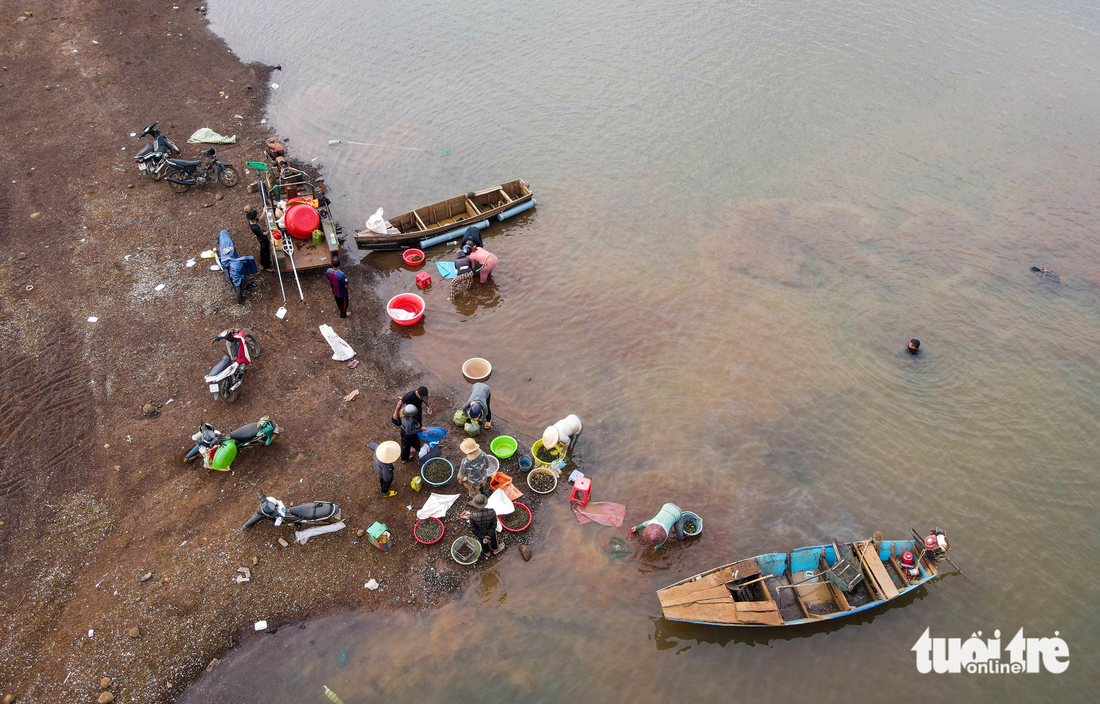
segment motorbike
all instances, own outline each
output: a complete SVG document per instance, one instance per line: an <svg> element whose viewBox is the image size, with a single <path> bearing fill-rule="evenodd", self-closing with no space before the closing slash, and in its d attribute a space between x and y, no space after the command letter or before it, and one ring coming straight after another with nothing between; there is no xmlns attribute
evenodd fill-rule
<svg viewBox="0 0 1100 704"><path fill-rule="evenodd" d="M140 137L151 136L153 141L146 143L133 157L137 163L139 172L158 182L165 174L170 155L181 153L179 148L156 128L159 121L146 126L141 133Z"/></svg>
<svg viewBox="0 0 1100 704"><path fill-rule="evenodd" d="M228 404L236 401L245 372L259 354L259 346L256 337L246 329L226 329L214 338L213 345L220 341L225 342L227 352L218 363L213 366L204 378L210 392Z"/></svg>
<svg viewBox="0 0 1100 704"><path fill-rule="evenodd" d="M296 527L305 524L336 522L341 519L341 511L335 503L318 501L311 502L294 506L288 509L282 502L261 492L261 499L259 507L254 515L244 525L245 530L264 519L273 521L276 527L288 522Z"/></svg>
<svg viewBox="0 0 1100 704"><path fill-rule="evenodd" d="M264 415L258 422L240 427L226 435L216 429L207 422L200 423L200 430L191 437L197 443L183 458L187 462L201 456L204 468L222 471L229 471L239 449L261 444L269 446L282 431L269 416Z"/></svg>
<svg viewBox="0 0 1100 704"><path fill-rule="evenodd" d="M236 251L234 242L226 230L221 230L214 250L216 263L222 268L227 280L235 289L238 304L244 304L244 298L243 293L246 288L254 284L246 284L246 277L258 271L254 257L250 255L239 257Z"/></svg>
<svg viewBox="0 0 1100 704"><path fill-rule="evenodd" d="M227 162L221 162L216 159L216 152L215 148L209 148L200 155L206 159L192 160L168 159L167 171L164 178L172 189L178 192L185 192L193 185L197 185L216 180L226 187L235 186L239 180L238 173L233 165Z"/></svg>

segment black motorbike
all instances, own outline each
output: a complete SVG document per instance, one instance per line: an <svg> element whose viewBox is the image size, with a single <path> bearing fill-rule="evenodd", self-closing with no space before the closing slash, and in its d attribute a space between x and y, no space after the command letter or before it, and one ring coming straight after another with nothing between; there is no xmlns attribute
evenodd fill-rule
<svg viewBox="0 0 1100 704"><path fill-rule="evenodd" d="M185 192L193 185L199 185L216 180L226 187L235 186L239 181L238 173L233 165L227 162L221 162L216 159L216 152L214 148L209 148L201 154L205 159L193 160L167 159L167 172L164 177L172 189L178 192Z"/></svg>
<svg viewBox="0 0 1100 704"><path fill-rule="evenodd" d="M292 524L296 527L305 524L335 522L341 519L341 511L335 503L316 501L298 505L288 509L283 503L273 497L265 496L261 493L261 500L260 505L255 514L243 525L246 529L265 519L273 521L276 526L286 523Z"/></svg>
<svg viewBox="0 0 1100 704"><path fill-rule="evenodd" d="M200 424L199 432L192 436L192 440L196 441L195 445L184 457L185 463L199 457L203 457L204 465L212 469L210 462L218 447L230 441L239 449L261 444L270 445L282 431L270 417L265 415L258 422L245 425L234 430L228 434L224 434L205 421Z"/></svg>
<svg viewBox="0 0 1100 704"><path fill-rule="evenodd" d="M152 141L146 143L133 157L137 163L139 172L155 181L161 180L167 172L167 164L171 155L181 153L179 148L156 128L158 121L144 127L140 135L142 138L148 136L152 137Z"/></svg>

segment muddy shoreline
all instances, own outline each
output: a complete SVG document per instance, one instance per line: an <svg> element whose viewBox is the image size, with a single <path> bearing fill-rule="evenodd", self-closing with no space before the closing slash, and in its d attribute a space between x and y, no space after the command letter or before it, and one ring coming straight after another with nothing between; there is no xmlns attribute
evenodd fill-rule
<svg viewBox="0 0 1100 704"><path fill-rule="evenodd" d="M8 108L0 127L0 155L11 173L0 185L0 344L7 367L0 383L0 602L4 628L0 649L0 692L23 702L96 702L105 676L117 702L170 702L218 656L256 634L251 624L263 618L272 630L339 610L425 609L453 598L469 573L451 562L446 547L463 530L454 510L441 543L424 549L411 537L416 511L428 494L408 487L416 465L399 463L394 498L380 497L365 443L397 436L388 418L397 395L424 382L432 389L430 424L448 425L449 410L466 390L425 378L400 357L403 333L392 328L369 290L376 276L368 266L345 266L353 287L350 319L340 320L321 271L301 275L305 301L298 301L287 278L287 318L274 317L283 300L274 274L260 274L244 305L238 305L222 275L185 262L211 246L218 230L228 229L242 253L258 254L242 213L259 200L247 192L244 162L262 160L264 106L272 67L241 64L192 6L145 8L114 2L34 2L0 17L9 26L0 40L0 97ZM219 158L234 163L243 174L239 187L206 185L179 195L139 175L131 157L143 142L130 135L152 120L193 159L202 149L185 141L200 126L237 137L236 145L217 146ZM271 447L242 451L230 473L213 473L181 463L200 420L226 431L270 414L285 431ZM348 530L298 545L290 528L263 523L245 533L240 526L254 512L260 490L290 502L334 499L348 515ZM201 377L221 353L208 342L223 328L243 326L256 331L263 351L235 404L227 406L208 395ZM359 367L336 362L316 327L327 322L359 352ZM376 520L386 523L396 539L385 555L356 535ZM442 445L446 457L459 457L453 432ZM251 570L250 582L236 582L240 566ZM377 592L363 588L370 577L383 584Z"/></svg>

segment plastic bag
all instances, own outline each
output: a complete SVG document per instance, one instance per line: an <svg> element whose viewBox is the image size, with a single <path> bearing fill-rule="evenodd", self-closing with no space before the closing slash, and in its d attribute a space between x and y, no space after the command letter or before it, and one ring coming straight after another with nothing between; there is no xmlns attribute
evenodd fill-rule
<svg viewBox="0 0 1100 704"><path fill-rule="evenodd" d="M336 334L332 327L328 325L320 325L319 328L322 334L334 352L332 359L339 361L345 361L353 358L356 354L349 344Z"/></svg>
<svg viewBox="0 0 1100 704"><path fill-rule="evenodd" d="M367 230L380 234L386 234L386 224L383 215L383 209L379 208L366 222Z"/></svg>

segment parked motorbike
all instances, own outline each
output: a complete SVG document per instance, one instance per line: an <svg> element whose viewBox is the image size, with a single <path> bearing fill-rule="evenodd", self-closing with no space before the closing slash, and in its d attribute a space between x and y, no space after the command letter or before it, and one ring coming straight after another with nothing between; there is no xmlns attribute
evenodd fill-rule
<svg viewBox="0 0 1100 704"><path fill-rule="evenodd" d="M225 435L206 422L200 423L200 431L191 437L197 444L184 456L184 461L188 462L202 456L204 468L222 471L229 471L239 449L261 444L270 445L282 431L269 416L264 415L258 422L240 427Z"/></svg>
<svg viewBox="0 0 1100 704"><path fill-rule="evenodd" d="M249 255L238 257L232 237L223 229L219 234L217 243L214 250L217 263L222 269L228 282L234 286L238 303L242 305L244 301L243 292L246 287L251 287L253 284L246 284L246 277L258 271L254 256Z"/></svg>
<svg viewBox="0 0 1100 704"><path fill-rule="evenodd" d="M215 345L219 340L225 342L227 352L218 363L214 365L204 378L210 392L228 404L236 400L245 372L259 354L258 341L252 333L245 329L226 329L213 339Z"/></svg>
<svg viewBox="0 0 1100 704"><path fill-rule="evenodd" d="M179 148L170 140L155 128L159 121L146 126L141 133L140 137L151 136L153 141L146 143L133 157L137 163L139 172L157 182L165 175L170 155L181 153Z"/></svg>
<svg viewBox="0 0 1100 704"><path fill-rule="evenodd" d="M296 527L305 524L335 522L341 520L341 511L335 503L316 501L294 506L288 509L283 503L273 497L265 496L261 493L261 502L255 514L243 525L246 529L265 519L273 521L276 527L288 522Z"/></svg>
<svg viewBox="0 0 1100 704"><path fill-rule="evenodd" d="M164 177L172 189L178 192L185 192L193 185L197 185L216 180L226 187L235 186L239 180L238 173L233 165L227 162L221 162L216 159L216 152L214 148L210 148L201 154L206 159L193 160L168 159L167 172Z"/></svg>

